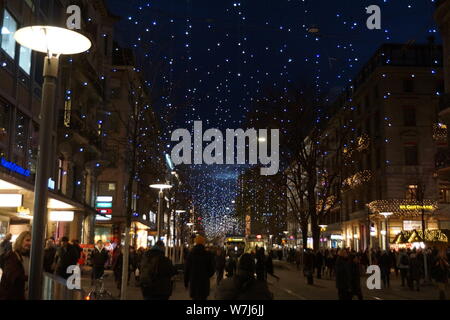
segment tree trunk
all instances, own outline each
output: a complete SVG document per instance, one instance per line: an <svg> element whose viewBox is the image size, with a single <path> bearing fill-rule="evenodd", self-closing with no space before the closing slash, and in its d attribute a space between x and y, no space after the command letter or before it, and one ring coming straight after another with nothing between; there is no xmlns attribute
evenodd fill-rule
<svg viewBox="0 0 450 320"><path fill-rule="evenodd" d="M314 250L319 250L320 248L320 232L321 234L320 228L318 225L318 218L316 214L312 215L311 216L311 226L313 242L313 246Z"/></svg>

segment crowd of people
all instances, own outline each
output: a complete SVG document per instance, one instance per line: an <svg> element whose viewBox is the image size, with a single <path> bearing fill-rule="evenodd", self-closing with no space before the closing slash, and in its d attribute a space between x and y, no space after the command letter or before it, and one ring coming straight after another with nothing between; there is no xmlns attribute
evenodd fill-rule
<svg viewBox="0 0 450 320"><path fill-rule="evenodd" d="M325 278L336 282L337 295L340 300L363 299L361 281L369 265L377 265L381 272L382 288L388 288L392 285L390 280L393 275L401 280L401 286L419 291L423 282L436 282L440 299L446 299L445 292L448 281L450 250L446 251L430 248L425 251L420 249L394 250L383 251L378 249L359 251L348 249L324 249L314 251L308 248L303 252L292 249L271 250L266 254L265 249L256 247L252 252L239 255L234 251L221 247L207 247L205 237L196 236L192 250L185 249L182 269L177 268L165 254L164 242L159 241L149 249L129 247L128 285L132 274L134 276L136 285L141 287L142 295L145 300L168 300L173 292L173 277L183 270L184 274L184 286L193 300L207 300L210 295L211 278L215 275L216 286L215 297L220 300L269 300L274 298L267 285L268 274L279 281L279 276L274 274L273 258L297 264L297 271L301 269L309 285L314 284L314 278L319 279ZM118 289L121 288L124 248L117 240L112 251L108 250L100 239L87 258L76 239L71 241L66 237L62 237L58 242L51 238L47 239L44 252L44 271L66 279L71 275L67 273L68 266L89 264L92 268L91 276L92 282L103 277L106 268L112 268ZM30 263L31 232L22 232L12 244L10 234L0 243L0 267L3 271L0 283L0 300L25 300Z"/></svg>
<svg viewBox="0 0 450 320"><path fill-rule="evenodd" d="M445 299L445 287L448 282L450 250L446 252L435 248L430 248L425 251L421 249L382 250L378 249L357 251L350 249L327 249L314 251L307 248L304 253L292 249L288 252L287 261L297 264L297 270L303 265L303 273L310 285L314 284L314 274L318 280L324 277L335 280L339 299L347 300L356 296L362 300L361 278L366 272L368 265L377 265L380 269L383 288L389 288L392 274L401 278L401 286L420 291L421 283L425 281L435 281L439 289L439 299Z"/></svg>

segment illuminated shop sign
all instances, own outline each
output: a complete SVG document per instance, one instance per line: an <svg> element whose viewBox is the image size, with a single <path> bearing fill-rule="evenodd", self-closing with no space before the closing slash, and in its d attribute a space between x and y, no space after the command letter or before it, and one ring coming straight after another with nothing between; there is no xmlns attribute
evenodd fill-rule
<svg viewBox="0 0 450 320"><path fill-rule="evenodd" d="M103 203L101 202L96 204L96 208L112 208L112 203Z"/></svg>
<svg viewBox="0 0 450 320"><path fill-rule="evenodd" d="M431 205L400 205L400 210L432 210L435 208Z"/></svg>
<svg viewBox="0 0 450 320"><path fill-rule="evenodd" d="M13 172L17 173L26 177L28 177L31 175L30 171L23 168L14 163L10 162L3 158L1 158L0 162L1 166Z"/></svg>

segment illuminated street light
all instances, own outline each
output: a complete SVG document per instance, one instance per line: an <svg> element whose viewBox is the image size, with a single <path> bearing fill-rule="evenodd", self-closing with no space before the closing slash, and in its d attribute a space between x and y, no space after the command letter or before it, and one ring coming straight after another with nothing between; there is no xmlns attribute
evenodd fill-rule
<svg viewBox="0 0 450 320"><path fill-rule="evenodd" d="M60 55L71 55L81 53L89 50L92 44L88 38L81 34L71 30L52 26L30 26L18 30L14 35L15 40L23 47L46 54L43 73L42 98L40 114L39 149L36 170L32 236L32 243L30 257L29 300L41 300L42 296L43 270L44 259L43 252L47 219L48 181L50 177L50 167L53 162L52 143L51 145L55 111L54 108L55 94L57 83Z"/></svg>
<svg viewBox="0 0 450 320"><path fill-rule="evenodd" d="M163 208L164 194L164 190L166 190L172 188L172 186L168 184L153 184L149 186L154 189L159 189L159 201L158 205L157 222L157 241L159 241L161 237L161 224Z"/></svg>

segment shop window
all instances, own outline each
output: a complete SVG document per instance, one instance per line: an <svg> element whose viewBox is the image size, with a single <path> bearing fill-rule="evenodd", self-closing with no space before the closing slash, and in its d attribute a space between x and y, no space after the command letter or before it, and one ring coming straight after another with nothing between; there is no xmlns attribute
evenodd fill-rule
<svg viewBox="0 0 450 320"><path fill-rule="evenodd" d="M4 10L4 12L1 30L1 48L13 59L15 58L16 42L14 38L14 34L17 30L17 22L7 10Z"/></svg>
<svg viewBox="0 0 450 320"><path fill-rule="evenodd" d="M405 165L409 166L413 166L418 165L418 149L416 145L414 146L406 146L404 147L405 161Z"/></svg>

